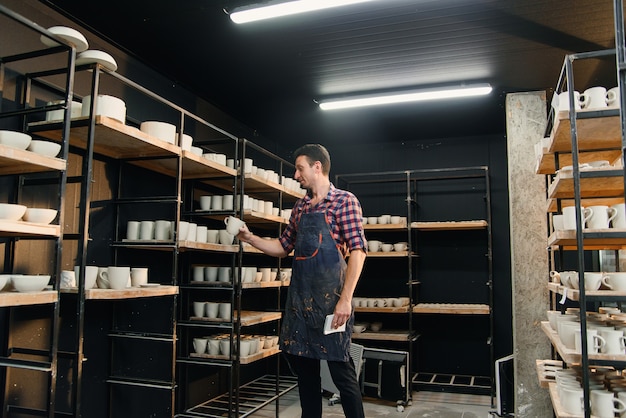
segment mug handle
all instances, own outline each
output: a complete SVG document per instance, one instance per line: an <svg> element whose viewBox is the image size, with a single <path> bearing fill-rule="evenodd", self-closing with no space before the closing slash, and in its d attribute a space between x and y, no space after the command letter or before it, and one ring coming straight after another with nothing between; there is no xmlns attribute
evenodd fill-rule
<svg viewBox="0 0 626 418"><path fill-rule="evenodd" d="M606 276L606 275L602 277L601 281L603 285L610 289L612 289L613 288L611 284L608 282L609 276Z"/></svg>
<svg viewBox="0 0 626 418"><path fill-rule="evenodd" d="M585 108L589 103L589 96L583 93L579 95L579 101L582 108Z"/></svg>
<svg viewBox="0 0 626 418"><path fill-rule="evenodd" d="M594 335L594 347L596 347L599 351L603 349L605 347L606 343L606 341L602 336L598 335Z"/></svg>
<svg viewBox="0 0 626 418"><path fill-rule="evenodd" d="M224 218L224 223L227 227L228 225L228 217Z"/></svg>
<svg viewBox="0 0 626 418"><path fill-rule="evenodd" d="M609 207L607 210L607 211L609 215L609 222L610 222L616 217L617 213L617 209L613 207Z"/></svg>
<svg viewBox="0 0 626 418"><path fill-rule="evenodd" d="M614 408L613 411L620 414L626 412L626 404L621 400L617 398L613 398L613 404ZM618 405L619 405L619 407L615 407Z"/></svg>
<svg viewBox="0 0 626 418"><path fill-rule="evenodd" d="M583 217L583 228L584 228L586 223L593 215L593 209L589 208L584 208ZM585 215L586 214L588 215Z"/></svg>

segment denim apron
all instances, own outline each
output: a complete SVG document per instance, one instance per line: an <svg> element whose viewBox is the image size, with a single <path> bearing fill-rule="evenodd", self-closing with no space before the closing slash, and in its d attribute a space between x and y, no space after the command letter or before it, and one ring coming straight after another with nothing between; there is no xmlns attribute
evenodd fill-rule
<svg viewBox="0 0 626 418"><path fill-rule="evenodd" d="M346 331L324 335L323 330L326 315L332 314L340 296L345 278L346 263L333 237L324 212L304 213L298 223L291 282L288 291L284 318L282 326L280 346L283 351L293 355L333 361L348 361L354 315L351 316L346 324Z"/></svg>

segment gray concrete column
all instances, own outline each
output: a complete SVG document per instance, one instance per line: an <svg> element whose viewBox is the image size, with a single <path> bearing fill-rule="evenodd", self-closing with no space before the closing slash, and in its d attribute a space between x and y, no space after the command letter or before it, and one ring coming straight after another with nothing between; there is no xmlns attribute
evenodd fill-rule
<svg viewBox="0 0 626 418"><path fill-rule="evenodd" d="M535 364L535 359L549 359L551 355L549 340L541 330L540 322L546 319L546 312L549 306L549 296L547 288L548 266L547 241L545 177L535 173L535 161L534 144L542 138L546 125L546 92L510 93L506 98L506 117L509 191L513 309L513 339L515 359L515 414L517 418L531 418L552 416L552 407L547 389L541 388L538 383Z"/></svg>

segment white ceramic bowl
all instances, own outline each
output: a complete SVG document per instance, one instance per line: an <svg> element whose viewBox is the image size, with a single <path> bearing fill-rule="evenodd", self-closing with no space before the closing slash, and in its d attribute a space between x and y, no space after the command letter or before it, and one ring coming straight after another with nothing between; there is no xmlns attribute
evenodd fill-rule
<svg viewBox="0 0 626 418"><path fill-rule="evenodd" d="M11 147L26 150L31 142L31 136L27 134L20 132L5 130L0 130L0 144Z"/></svg>
<svg viewBox="0 0 626 418"><path fill-rule="evenodd" d="M49 224L55 218L57 214L57 210L52 209L38 208L27 208L23 216L23 220L27 222L43 224Z"/></svg>
<svg viewBox="0 0 626 418"><path fill-rule="evenodd" d="M32 140L29 145L28 150L38 154L50 157L56 157L59 153L61 149L61 144L53 142L40 140Z"/></svg>
<svg viewBox="0 0 626 418"><path fill-rule="evenodd" d="M23 205L3 203L0 203L0 219L13 221L17 221L21 219L27 209L27 207Z"/></svg>
<svg viewBox="0 0 626 418"><path fill-rule="evenodd" d="M50 275L11 275L11 281L15 289L19 292L35 292L43 290L48 284L50 279Z"/></svg>
<svg viewBox="0 0 626 418"><path fill-rule="evenodd" d="M46 112L46 121L56 121L63 120L64 116L64 109L59 109L55 110ZM71 119L76 118L81 116L82 108L82 102L72 101L71 108ZM47 105L53 105L62 103L66 102L63 100L59 100L55 101L47 102Z"/></svg>
<svg viewBox="0 0 626 418"><path fill-rule="evenodd" d="M105 95L98 95L95 111L96 116L103 116L111 118L121 122L125 124L126 118L126 109L125 102L117 97ZM81 112L81 116L89 116L91 97L90 95L83 97Z"/></svg>
<svg viewBox="0 0 626 418"><path fill-rule="evenodd" d="M114 58L109 54L103 51L95 50L87 50L77 55L75 63L77 66L85 64L97 63L102 65L105 68L111 71L116 71L118 67L116 62Z"/></svg>
<svg viewBox="0 0 626 418"><path fill-rule="evenodd" d="M169 143L174 144L176 140L176 126L165 122L155 121L145 121L140 124L140 130L145 133L149 135L153 136L162 140Z"/></svg>
<svg viewBox="0 0 626 418"><path fill-rule="evenodd" d="M0 274L0 291L2 291L6 285L10 282L10 279L11 275L9 274Z"/></svg>
<svg viewBox="0 0 626 418"><path fill-rule="evenodd" d="M74 45L77 52L82 52L88 49L88 43L85 37L81 33L74 29L68 27L60 26L54 26L47 29L48 31L57 36ZM40 39L43 44L50 47L54 47L59 45L59 43L47 37L42 35Z"/></svg>

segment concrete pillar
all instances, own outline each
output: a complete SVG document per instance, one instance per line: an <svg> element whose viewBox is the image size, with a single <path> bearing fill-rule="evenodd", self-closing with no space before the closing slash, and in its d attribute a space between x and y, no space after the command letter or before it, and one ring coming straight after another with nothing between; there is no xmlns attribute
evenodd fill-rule
<svg viewBox="0 0 626 418"><path fill-rule="evenodd" d="M534 144L543 137L547 121L545 92L535 92L508 94L506 98L506 117L509 191L513 309L513 326L515 397L515 417L520 418L548 417L553 414L548 391L539 386L536 372L535 359L550 359L551 353L549 340L541 330L540 322L546 319L546 312L549 307L548 278L548 255L546 249L547 240L545 178L535 173L535 163Z"/></svg>

